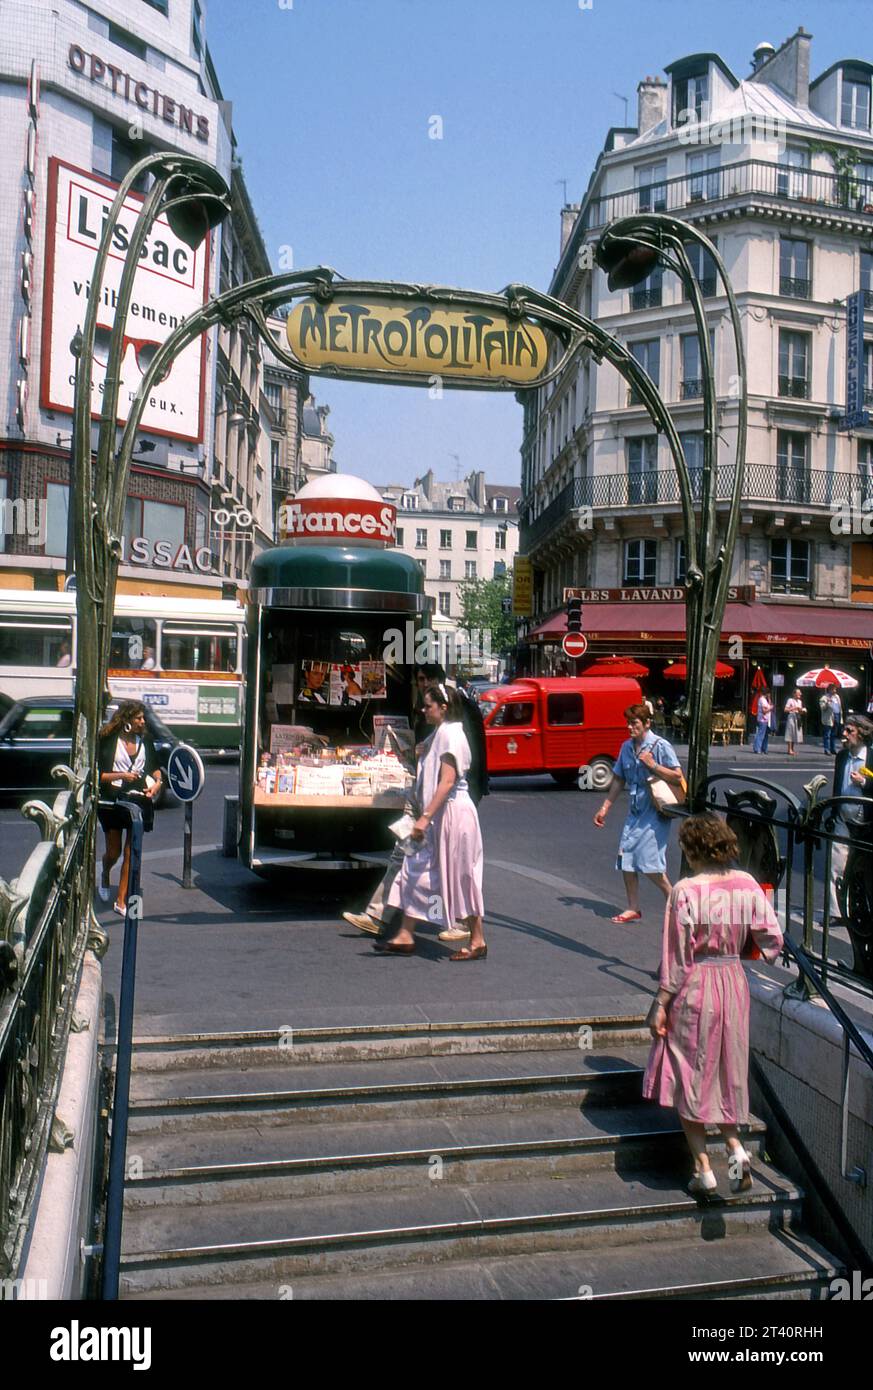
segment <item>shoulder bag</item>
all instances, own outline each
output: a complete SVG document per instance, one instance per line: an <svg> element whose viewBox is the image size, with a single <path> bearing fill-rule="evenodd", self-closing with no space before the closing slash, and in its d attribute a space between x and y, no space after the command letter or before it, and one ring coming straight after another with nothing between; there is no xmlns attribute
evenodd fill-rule
<svg viewBox="0 0 873 1390"><path fill-rule="evenodd" d="M669 783L661 777L653 774L647 780L649 792L658 814L670 819L670 808L684 805L687 797L687 784L683 774L680 784ZM662 760L656 755L656 762ZM656 746L660 749L660 744Z"/></svg>

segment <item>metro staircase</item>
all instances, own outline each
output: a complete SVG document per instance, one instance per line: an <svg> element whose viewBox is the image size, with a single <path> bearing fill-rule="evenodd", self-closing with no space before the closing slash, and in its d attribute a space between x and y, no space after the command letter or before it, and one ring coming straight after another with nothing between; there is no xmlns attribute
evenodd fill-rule
<svg viewBox="0 0 873 1390"><path fill-rule="evenodd" d="M803 1193L767 1163L765 1126L753 1119L743 1138L753 1157L753 1187L731 1196L720 1140L710 1147L721 1197L699 1202L685 1192L691 1164L676 1115L640 1099L648 1042L641 1016L623 1016L299 1030L290 1039L268 1032L139 1039L134 1048L120 1297L127 1299L237 1299L440 1300L817 1299L842 1267L801 1230Z"/></svg>

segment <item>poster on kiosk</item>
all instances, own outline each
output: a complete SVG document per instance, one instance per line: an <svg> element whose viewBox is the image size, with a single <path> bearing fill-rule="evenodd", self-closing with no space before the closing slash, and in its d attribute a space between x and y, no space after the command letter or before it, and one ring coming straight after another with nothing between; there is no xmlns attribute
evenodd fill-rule
<svg viewBox="0 0 873 1390"><path fill-rule="evenodd" d="M388 859L393 839L389 826L402 813L414 779L416 693L414 667L416 647L429 616L418 562L396 550L396 511L370 483L348 475L331 475L309 483L278 509L279 545L254 557L246 599L248 638L247 705L243 753L239 852L244 864L262 874L284 868L369 868Z"/></svg>

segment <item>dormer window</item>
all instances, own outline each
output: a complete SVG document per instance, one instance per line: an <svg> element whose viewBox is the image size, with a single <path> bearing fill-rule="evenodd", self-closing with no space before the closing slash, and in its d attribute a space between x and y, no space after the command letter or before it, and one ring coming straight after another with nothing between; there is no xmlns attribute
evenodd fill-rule
<svg viewBox="0 0 873 1390"><path fill-rule="evenodd" d="M870 131L871 101L871 81L869 73L861 69L846 66L842 71L841 122L843 126L866 131Z"/></svg>
<svg viewBox="0 0 873 1390"><path fill-rule="evenodd" d="M501 496L497 496L492 499L492 506L495 513L506 513L508 509L508 501L506 497Z"/></svg>
<svg viewBox="0 0 873 1390"><path fill-rule="evenodd" d="M460 512L465 510L465 500L462 496L454 495L449 497L448 502L448 509L452 511Z"/></svg>
<svg viewBox="0 0 873 1390"><path fill-rule="evenodd" d="M708 65L704 64L681 73L675 70L673 78L673 123L675 127L690 121L688 114L683 117L683 113L693 112L695 120L700 121L705 119L705 109L709 104L709 76Z"/></svg>

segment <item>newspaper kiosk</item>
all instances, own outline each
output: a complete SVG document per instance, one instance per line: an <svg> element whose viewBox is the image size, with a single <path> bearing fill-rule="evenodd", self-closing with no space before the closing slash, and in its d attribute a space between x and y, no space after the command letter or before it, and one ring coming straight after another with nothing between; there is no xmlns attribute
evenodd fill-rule
<svg viewBox="0 0 873 1390"><path fill-rule="evenodd" d="M248 649L244 733L241 765L239 857L246 866L263 875L281 868L330 869L364 868L386 862L393 840L389 825L400 816L411 781L416 635L427 618L430 601L423 594L424 577L418 562L396 550L396 512L369 483L347 475L334 475L309 483L280 509L281 546L262 552L253 560L246 602Z"/></svg>

